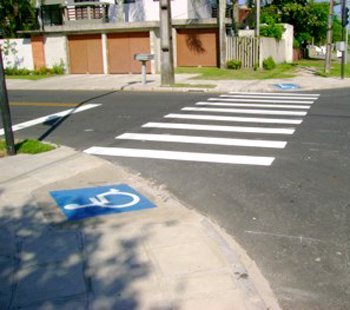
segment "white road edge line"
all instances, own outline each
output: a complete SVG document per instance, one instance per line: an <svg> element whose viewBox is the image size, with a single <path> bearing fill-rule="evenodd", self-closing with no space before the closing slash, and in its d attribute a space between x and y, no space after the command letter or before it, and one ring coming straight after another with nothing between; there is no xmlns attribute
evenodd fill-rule
<svg viewBox="0 0 350 310"><path fill-rule="evenodd" d="M12 126L12 130L15 131L21 130L30 127L49 121L66 116L70 114L73 114L87 110L100 106L102 105L100 104L85 104L85 105L75 108L70 109L56 113L52 114L32 120L14 125ZM0 129L0 135L4 135L4 129Z"/></svg>
<svg viewBox="0 0 350 310"><path fill-rule="evenodd" d="M298 96L314 96L318 97L321 95L319 94L309 94L301 93L283 92L285 93L277 92L235 92L233 91L228 93L232 94L253 95L278 95L287 96L291 95Z"/></svg>
<svg viewBox="0 0 350 310"><path fill-rule="evenodd" d="M273 108L292 109L310 109L310 105L288 105L268 104L258 104L240 103L236 103L216 102L204 102L200 101L200 102L195 103L195 105L208 106L218 106L237 107L249 107L268 108Z"/></svg>
<svg viewBox="0 0 350 310"><path fill-rule="evenodd" d="M231 98L226 95L222 95L222 97L218 98L209 98L208 101L222 101L237 102L244 103L242 102L257 103L259 102L264 103L279 103L298 104L313 104L314 101L293 100L284 100L264 99L239 99Z"/></svg>
<svg viewBox="0 0 350 310"><path fill-rule="evenodd" d="M217 163L232 164L256 165L263 166L270 166L276 157L249 156L206 153L189 152L169 151L161 150L139 149L126 148L106 147L98 147L94 146L85 150L84 152L90 154L109 156L131 157L138 158L144 158L168 160L188 161L197 162Z"/></svg>
<svg viewBox="0 0 350 310"><path fill-rule="evenodd" d="M263 118L243 117L225 116L194 114L182 114L170 113L172 114L165 115L164 118L186 119L203 120L223 121L228 122L246 122L255 123L278 124L287 124L298 125L300 124L304 121L300 119L281 119Z"/></svg>
<svg viewBox="0 0 350 310"><path fill-rule="evenodd" d="M290 135L294 134L295 130L294 128L269 128L257 127L229 126L207 125L188 124L182 123L167 123L150 122L141 126L144 128L156 128L177 129L194 130L211 131L234 132L254 133L269 134L283 134Z"/></svg>
<svg viewBox="0 0 350 310"><path fill-rule="evenodd" d="M181 109L181 110L186 111L195 111L216 112L230 113L245 114L253 114L274 115L279 115L298 116L306 116L308 112L298 111L290 111L270 110L248 109L241 109L219 108L202 108L190 107L186 107Z"/></svg>
<svg viewBox="0 0 350 310"><path fill-rule="evenodd" d="M157 134L130 133L125 133L121 135L116 137L116 139L133 140L151 141L166 142L184 143L203 144L218 145L231 146L256 147L267 148L274 148L281 149L286 148L287 142L283 141L264 140L242 139L225 138L209 137L191 136L179 135Z"/></svg>

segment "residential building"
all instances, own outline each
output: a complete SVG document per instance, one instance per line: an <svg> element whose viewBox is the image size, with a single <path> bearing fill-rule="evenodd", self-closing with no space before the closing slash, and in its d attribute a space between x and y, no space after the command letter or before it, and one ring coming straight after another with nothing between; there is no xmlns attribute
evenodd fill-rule
<svg viewBox="0 0 350 310"><path fill-rule="evenodd" d="M129 73L138 73L141 69L140 63L133 58L136 53L150 53L155 55L155 60L148 63L147 71L155 73L160 71L159 7L159 0L105 0L101 1L89 0L45 0L43 5L38 4L41 10L42 29L31 32L33 48L34 67L46 66L50 67L63 61L68 73L93 73L98 74ZM176 66L218 66L218 35L216 15L216 0L171 0L174 52L174 62Z"/></svg>

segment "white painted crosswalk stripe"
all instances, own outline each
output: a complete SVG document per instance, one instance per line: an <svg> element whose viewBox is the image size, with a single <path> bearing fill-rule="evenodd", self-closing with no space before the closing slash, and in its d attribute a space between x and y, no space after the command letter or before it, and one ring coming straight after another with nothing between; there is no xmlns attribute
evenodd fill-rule
<svg viewBox="0 0 350 310"><path fill-rule="evenodd" d="M221 95L217 98L210 98L205 101L196 102L194 107L183 107L181 113L171 113L164 116L164 122L150 122L140 126L144 129L149 129L148 132L133 133L127 132L115 137L118 141L126 141L133 148L113 147L102 147L94 146L86 150L85 153L100 155L121 157L168 160L196 162L247 165L270 166L276 157L268 156L258 156L260 151L278 152L286 147L287 141L274 140L273 138L268 139L254 139L261 135L293 135L296 129L295 125L301 124L311 106L318 98L320 94L284 93L252 93L232 92L229 94ZM204 144L207 149L214 146L224 148L223 152L216 153L190 152L186 151L186 147L202 149ZM202 124L203 121L228 122L224 125ZM164 149L158 150L159 146L176 144L169 150ZM176 120L195 120L197 123L177 123ZM143 145L147 143L152 146L148 148L137 148L137 145ZM253 152L257 155L240 155L248 151L250 147L249 153ZM231 150L240 149L236 154L229 154ZM226 133L226 137L220 137L220 132ZM173 151L172 148L180 148L180 151ZM253 123L253 126L248 126L244 123ZM242 125L237 127L235 123L243 123ZM284 128L279 127L284 125L291 125ZM194 135L195 131L199 131L199 135ZM172 134L176 131L181 134Z"/></svg>
<svg viewBox="0 0 350 310"><path fill-rule="evenodd" d="M235 132L249 133L270 134L282 134L291 135L295 132L295 128L274 128L254 127L232 126L207 125L188 124L182 123L169 123L150 122L141 126L144 128L157 128L176 129L193 130L212 131Z"/></svg>
<svg viewBox="0 0 350 310"><path fill-rule="evenodd" d="M302 123L302 119L286 119L264 118L243 117L227 116L208 115L188 114L181 114L171 113L169 114L164 116L164 118L184 119L201 120L221 121L230 122L244 122L253 123L276 124L285 124L298 125Z"/></svg>
<svg viewBox="0 0 350 310"><path fill-rule="evenodd" d="M249 107L268 108L273 108L292 109L310 109L310 105L288 105L268 104L258 104L240 103L236 103L218 102L197 102L196 105L209 106L219 106L238 107Z"/></svg>
<svg viewBox="0 0 350 310"><path fill-rule="evenodd" d="M12 130L15 131L21 130L30 127L41 124L46 122L51 121L73 114L88 110L102 105L100 104L86 104L79 107L70 109L49 115L25 122L20 123L12 126ZM4 135L4 129L0 129L0 135Z"/></svg>
<svg viewBox="0 0 350 310"><path fill-rule="evenodd" d="M307 112L299 111L290 111L270 110L248 109L241 109L219 108L202 108L190 107L186 107L181 109L181 110L186 111L192 111L219 112L227 113L248 114L253 114L274 115L279 115L298 116L304 116L308 113Z"/></svg>
<svg viewBox="0 0 350 310"><path fill-rule="evenodd" d="M218 154L208 153L188 152L170 151L162 150L140 149L110 147L92 147L84 151L85 153L98 155L126 157L143 158L184 161L199 162L213 163L236 164L250 165L269 166L271 165L275 158L273 157L255 156L233 155Z"/></svg>
<svg viewBox="0 0 350 310"><path fill-rule="evenodd" d="M115 138L117 139L149 141L168 142L182 143L203 144L215 145L236 146L251 147L274 148L281 149L285 148L287 142L283 141L264 140L242 139L225 138L192 136L182 135L155 134L131 133L125 133Z"/></svg>
<svg viewBox="0 0 350 310"><path fill-rule="evenodd" d="M209 98L208 101L223 101L238 102L242 103L243 102L255 103L259 102L264 103L279 103L298 104L313 104L314 101L307 100L309 101L301 100L284 100L264 99L245 99L231 98L226 95L223 95L223 97L217 98Z"/></svg>
<svg viewBox="0 0 350 310"><path fill-rule="evenodd" d="M319 94L314 93L312 94L301 93L283 92L284 93L278 92L269 92L271 93L265 92L237 92L231 91L233 92L229 92L230 94L249 95L267 95L286 96L292 96L290 95L297 96L303 96L314 97L318 97L321 95Z"/></svg>
<svg viewBox="0 0 350 310"><path fill-rule="evenodd" d="M226 97L237 98L243 98L262 99L275 99L294 100L315 100L319 97L310 97L294 96L288 95L290 96L274 96L269 94L263 95L265 96L259 95L242 95L236 94L238 95L222 95L219 97L228 96Z"/></svg>

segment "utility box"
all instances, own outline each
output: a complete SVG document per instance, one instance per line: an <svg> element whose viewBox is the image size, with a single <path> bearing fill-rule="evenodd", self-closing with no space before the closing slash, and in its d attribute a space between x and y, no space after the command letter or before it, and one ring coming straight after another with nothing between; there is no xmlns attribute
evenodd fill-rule
<svg viewBox="0 0 350 310"><path fill-rule="evenodd" d="M141 70L142 72L142 82L145 86L146 82L146 62L154 59L154 54L134 54L134 60L140 61L142 66Z"/></svg>
<svg viewBox="0 0 350 310"><path fill-rule="evenodd" d="M337 51L341 51L341 52L345 51L345 42L343 41L338 41L340 42L336 42L336 47Z"/></svg>

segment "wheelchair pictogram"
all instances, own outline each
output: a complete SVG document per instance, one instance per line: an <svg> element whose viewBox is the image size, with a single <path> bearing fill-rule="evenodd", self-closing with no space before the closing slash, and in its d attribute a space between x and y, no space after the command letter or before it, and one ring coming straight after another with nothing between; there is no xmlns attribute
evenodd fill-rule
<svg viewBox="0 0 350 310"><path fill-rule="evenodd" d="M145 197L126 184L119 184L117 185L111 185L83 188L71 189L55 191L51 191L50 193L65 216L66 216L68 220L79 220L92 217L117 213L123 213L133 211L139 211L144 209L155 208L156 206Z"/></svg>
<svg viewBox="0 0 350 310"><path fill-rule="evenodd" d="M88 200L89 199L91 203L87 204L79 205L81 204L69 204L64 206L64 209L69 210L75 210L84 208L95 207L107 208L114 209L118 209L130 207L135 205L140 202L140 197L135 194L127 192L123 192L117 189L111 188L109 191L99 194L93 197L89 197ZM131 199L130 200L130 201L126 203L120 204L114 204L108 199L106 198L109 196L125 196Z"/></svg>

